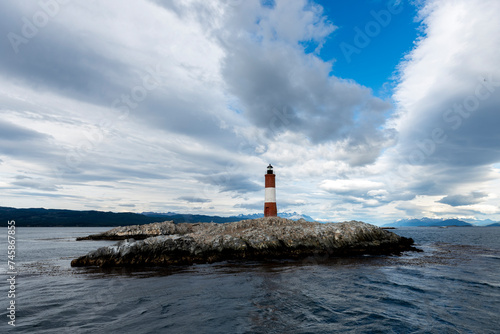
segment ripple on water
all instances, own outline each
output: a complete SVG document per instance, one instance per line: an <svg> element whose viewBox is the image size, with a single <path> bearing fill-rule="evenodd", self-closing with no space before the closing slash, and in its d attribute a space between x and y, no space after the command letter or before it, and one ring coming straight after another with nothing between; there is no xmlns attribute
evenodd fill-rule
<svg viewBox="0 0 500 334"><path fill-rule="evenodd" d="M70 243L63 234L58 244L76 249L53 249L54 240L41 236L24 251L37 256L21 261L18 284L19 325L15 331L22 333L51 333L55 331L79 333L102 332L178 332L211 333L215 332L248 333L328 333L336 332L355 333L496 333L500 325L498 314L500 307L500 275L498 265L500 253L495 244L469 245L435 242L427 242L421 245L425 253L407 253L399 257L312 258L301 261L241 262L224 262L215 264L165 268L128 269L124 268L70 268L69 263L72 258L93 247L98 243ZM426 238L431 238L433 231L416 230L412 233L427 233ZM1 286L1 295L6 293L5 286ZM447 230L440 233L453 233L452 229Z"/></svg>

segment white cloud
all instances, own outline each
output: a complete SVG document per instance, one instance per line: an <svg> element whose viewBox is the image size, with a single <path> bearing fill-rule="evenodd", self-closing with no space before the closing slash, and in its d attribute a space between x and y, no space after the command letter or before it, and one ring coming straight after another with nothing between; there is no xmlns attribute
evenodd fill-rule
<svg viewBox="0 0 500 334"><path fill-rule="evenodd" d="M500 158L497 144L500 138L495 125L499 123L500 116L495 107L500 101L500 71L498 55L500 51L500 26L494 16L500 9L500 2L492 0L456 1L429 1L422 12L424 14L425 34L403 64L401 70L401 82L396 89L394 96L400 117L396 122L400 142L399 153L404 155L406 160L415 165L433 164L443 162L458 165L478 166L497 162Z"/></svg>
<svg viewBox="0 0 500 334"><path fill-rule="evenodd" d="M383 183L366 180L346 179L348 180L325 180L320 184L320 188L330 192L338 193L343 194L365 192L372 192L376 190L380 191L380 189L383 185Z"/></svg>
<svg viewBox="0 0 500 334"><path fill-rule="evenodd" d="M487 0L463 1L448 0L440 1L429 0L421 11L424 28L424 34L402 64L400 70L400 82L396 88L394 95L398 117L391 121L398 132L398 145L388 150L379 162L379 170L392 194L404 189L418 195L459 200L464 198L454 197L482 191L488 193L489 184L498 181L498 175L492 171L492 164L500 161L500 133L497 126L500 122L500 115L497 107L500 103L500 46L500 25L494 16L500 11L500 2ZM453 214L449 207L430 204L422 207L420 215L447 210L447 214ZM412 213L418 212L418 208L410 207Z"/></svg>

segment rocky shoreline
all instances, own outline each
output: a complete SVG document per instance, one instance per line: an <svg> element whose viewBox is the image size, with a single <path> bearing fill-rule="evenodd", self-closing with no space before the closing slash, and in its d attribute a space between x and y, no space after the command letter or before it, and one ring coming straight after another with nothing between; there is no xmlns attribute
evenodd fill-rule
<svg viewBox="0 0 500 334"><path fill-rule="evenodd" d="M355 221L339 223L326 223L308 222L304 220L295 221L277 217L269 217L222 224L210 223L201 223L195 224L166 222L132 226L118 227L103 233L82 238L77 240L123 240L115 245L101 248L71 261L72 267L91 266L162 266L201 263L210 263L227 260L259 260L282 259L298 259L310 256L326 256L330 257L369 254L375 255L390 254L399 254L405 251L420 251L413 246L413 240L399 236L394 233L366 223Z"/></svg>

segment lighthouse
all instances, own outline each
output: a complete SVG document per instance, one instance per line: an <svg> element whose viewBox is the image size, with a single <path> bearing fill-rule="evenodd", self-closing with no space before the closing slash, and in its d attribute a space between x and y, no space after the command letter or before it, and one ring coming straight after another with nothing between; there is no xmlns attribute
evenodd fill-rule
<svg viewBox="0 0 500 334"><path fill-rule="evenodd" d="M265 176L265 196L264 213L264 217L276 217L277 215L276 197L275 184L275 175L273 172L273 167L270 163L267 168L267 172Z"/></svg>

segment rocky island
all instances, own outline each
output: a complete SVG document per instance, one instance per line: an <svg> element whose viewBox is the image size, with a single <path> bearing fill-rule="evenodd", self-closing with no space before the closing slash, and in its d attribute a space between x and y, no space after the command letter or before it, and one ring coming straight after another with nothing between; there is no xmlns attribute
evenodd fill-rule
<svg viewBox="0 0 500 334"><path fill-rule="evenodd" d="M226 260L249 260L296 259L312 256L340 256L370 254L399 254L404 251L418 251L413 245L413 240L396 234L373 225L357 221L338 223L328 223L308 222L302 219L297 221L276 217L269 217L222 224L212 223L183 223L175 224L171 221L141 225L118 227L103 233L82 238L78 240L122 240L115 245L100 248L70 262L73 267L88 266L161 266L200 263L210 263Z"/></svg>

